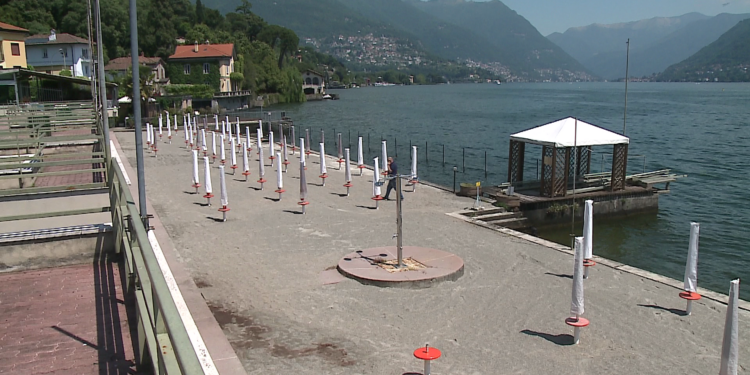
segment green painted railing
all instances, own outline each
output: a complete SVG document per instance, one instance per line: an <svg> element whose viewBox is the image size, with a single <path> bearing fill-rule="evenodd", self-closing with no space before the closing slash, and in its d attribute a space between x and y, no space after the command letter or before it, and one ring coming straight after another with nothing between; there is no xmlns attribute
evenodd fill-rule
<svg viewBox="0 0 750 375"><path fill-rule="evenodd" d="M136 353L140 363L144 365L151 363L156 374L204 374L197 354L196 354L155 255L147 236L147 230L142 222L135 202L124 179L122 172L114 159L109 159L110 182L108 182L111 203L113 232L116 252L123 255L128 276L126 291L134 293L137 301L138 347L141 353Z"/></svg>

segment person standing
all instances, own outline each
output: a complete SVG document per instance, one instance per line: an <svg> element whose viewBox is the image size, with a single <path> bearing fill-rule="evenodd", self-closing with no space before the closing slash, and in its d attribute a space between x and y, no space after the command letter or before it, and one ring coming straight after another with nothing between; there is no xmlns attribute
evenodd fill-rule
<svg viewBox="0 0 750 375"><path fill-rule="evenodd" d="M396 163L392 157L388 157L388 177L390 178L387 186L386 193L383 199L389 200L389 195L392 190L396 190L396 178L398 178L398 167ZM404 200L403 194L401 194L401 200Z"/></svg>

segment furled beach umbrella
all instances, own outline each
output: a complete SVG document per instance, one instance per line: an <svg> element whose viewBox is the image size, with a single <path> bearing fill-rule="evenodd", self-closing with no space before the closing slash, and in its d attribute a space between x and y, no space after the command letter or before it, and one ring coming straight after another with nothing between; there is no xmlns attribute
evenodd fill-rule
<svg viewBox="0 0 750 375"><path fill-rule="evenodd" d="M226 186L224 165L219 166L220 174L220 185L221 197L220 195L222 207L218 211L222 212L223 216L223 222L227 222L227 212L230 210L228 206L228 198Z"/></svg>
<svg viewBox="0 0 750 375"><path fill-rule="evenodd" d="M305 140L304 138L300 138L300 160L303 165L305 170L307 169L306 167L306 163Z"/></svg>
<svg viewBox="0 0 750 375"><path fill-rule="evenodd" d="M223 138L224 140L226 136L226 125L224 121L221 122L222 138L221 138L223 142Z"/></svg>
<svg viewBox="0 0 750 375"><path fill-rule="evenodd" d="M342 169L341 168L341 164L345 161L343 160L342 143L342 135L341 133L337 133L337 144L338 170Z"/></svg>
<svg viewBox="0 0 750 375"><path fill-rule="evenodd" d="M178 127L177 120L177 116L175 113L174 117L174 121L173 122L175 133L178 130L177 125Z"/></svg>
<svg viewBox="0 0 750 375"><path fill-rule="evenodd" d="M283 161L282 163L283 158L282 158L280 153L277 153L276 169L277 185L277 190L274 191L279 194L279 201L281 200L282 194L282 193L286 191L283 189L283 178L282 169Z"/></svg>
<svg viewBox="0 0 750 375"><path fill-rule="evenodd" d="M195 136L194 131L195 133L194 126L191 126L190 128L189 141L189 145L190 149L193 149L195 144L196 144L195 140Z"/></svg>
<svg viewBox="0 0 750 375"><path fill-rule="evenodd" d="M198 165L198 152L194 150L192 150L193 162L193 183L192 187L196 188L195 189L196 195L198 192L198 190L200 186L198 172L199 174Z"/></svg>
<svg viewBox="0 0 750 375"><path fill-rule="evenodd" d="M157 140L156 135L154 127L152 127L152 133L153 131L152 138L153 141L152 146L153 150L155 155L153 156L157 157L158 155L158 147L157 143L158 139Z"/></svg>
<svg viewBox="0 0 750 375"><path fill-rule="evenodd" d="M229 121L228 116L226 116L226 126L228 135L227 142L229 142L232 138L233 140L232 125Z"/></svg>
<svg viewBox="0 0 750 375"><path fill-rule="evenodd" d="M222 134L220 137L220 159L221 165L224 165L226 162L225 143L224 135Z"/></svg>
<svg viewBox="0 0 750 375"><path fill-rule="evenodd" d="M206 136L205 129L201 129L201 148L203 152L204 157L208 156L207 155L207 151Z"/></svg>
<svg viewBox="0 0 750 375"><path fill-rule="evenodd" d="M585 203L583 231L583 238L584 258L583 262L584 270L584 279L588 279L589 275L589 268L597 265L593 259L593 200L586 200Z"/></svg>
<svg viewBox="0 0 750 375"><path fill-rule="evenodd" d="M310 147L311 149L310 132L309 128L305 130L305 143L308 147L307 151L306 152L307 155L310 155L311 152Z"/></svg>
<svg viewBox="0 0 750 375"><path fill-rule="evenodd" d="M686 311L686 315L691 315L692 311L692 301L701 299L701 295L697 291L697 268L700 223L691 222L688 256L687 259L684 278L684 291L678 294L679 296L687 301Z"/></svg>
<svg viewBox="0 0 750 375"><path fill-rule="evenodd" d="M411 171L410 182L412 185L413 189L412 191L414 192L419 181L417 173L417 157L418 155L417 150L417 146L412 146L412 150Z"/></svg>
<svg viewBox="0 0 750 375"><path fill-rule="evenodd" d="M187 121L188 125L192 124L191 117L191 115L189 111L187 114ZM188 127L184 127L184 128L187 132Z"/></svg>
<svg viewBox="0 0 750 375"><path fill-rule="evenodd" d="M387 148L386 142L384 139L382 142L382 157L381 164L382 172L380 172L384 175L387 175L388 173Z"/></svg>
<svg viewBox="0 0 750 375"><path fill-rule="evenodd" d="M262 139L263 134L262 125L262 120L258 120L258 128L260 131L260 135Z"/></svg>
<svg viewBox="0 0 750 375"><path fill-rule="evenodd" d="M351 149L347 148L343 151L345 151L345 182L344 187L346 187L347 191L346 195L349 196L349 192L350 188L354 185L352 183L350 163L350 150Z"/></svg>
<svg viewBox="0 0 750 375"><path fill-rule="evenodd" d="M238 116L236 119L236 130L235 134L236 138L236 143L238 147L241 146L241 139L240 124L240 120Z"/></svg>
<svg viewBox="0 0 750 375"><path fill-rule="evenodd" d="M269 134L268 138L269 140L269 154L270 154L269 158L273 164L274 158L275 160L274 149L274 135L272 131L270 131Z"/></svg>
<svg viewBox="0 0 750 375"><path fill-rule="evenodd" d="M307 192L307 188L305 166L304 156L300 160L300 201L297 203L302 206L302 213L305 214L306 210L306 206L309 205L309 201L306 200ZM305 139L301 139L301 155L304 155L303 150L304 145L303 140Z"/></svg>
<svg viewBox="0 0 750 375"><path fill-rule="evenodd" d="M320 176L319 176L322 180L322 186L325 186L325 180L328 176L327 175L327 170L326 166L325 157L324 143L320 141L319 146L320 144Z"/></svg>
<svg viewBox="0 0 750 375"><path fill-rule="evenodd" d="M738 317L739 279L735 279L730 282L729 298L727 308L721 354L721 360L720 375L736 375L738 371Z"/></svg>
<svg viewBox="0 0 750 375"><path fill-rule="evenodd" d="M256 181L260 183L261 187L260 189L263 190L263 185L266 181L264 178L265 173L263 148L259 146L258 151L259 149L259 160L258 158L259 166L259 177L260 177L258 181Z"/></svg>
<svg viewBox="0 0 750 375"><path fill-rule="evenodd" d="M373 197L370 199L375 200L376 204L375 209L378 209L379 201L385 199L381 195L381 187L382 183L379 180L379 168L378 164L379 160L376 156L374 159L374 164L373 187Z"/></svg>
<svg viewBox="0 0 750 375"><path fill-rule="evenodd" d="M584 299L583 276L583 237L575 237L575 244L574 267L572 289L572 295L570 312L573 316L566 319L565 321L567 325L574 327L574 344L578 344L580 337L580 328L588 326L589 321L581 316L584 312Z"/></svg>
<svg viewBox="0 0 750 375"><path fill-rule="evenodd" d="M363 147L362 149L363 141L363 137L359 135L358 140L358 156L357 154L358 159L357 164L360 171L360 176L362 176L363 170L365 167L363 161Z"/></svg>
<svg viewBox="0 0 750 375"><path fill-rule="evenodd" d="M233 175L235 174L237 167L235 148L235 141L232 137L230 146L231 148L230 154L231 158L231 168L233 171Z"/></svg>
<svg viewBox="0 0 750 375"><path fill-rule="evenodd" d="M190 131L189 130L190 124L188 123L186 124L184 124L184 129L185 144L186 148L188 147L189 143L189 135Z"/></svg>
<svg viewBox="0 0 750 375"><path fill-rule="evenodd" d="M295 130L294 124L290 126L291 138L292 142L291 147L292 151L292 155L294 155L295 151L296 151Z"/></svg>
<svg viewBox="0 0 750 375"><path fill-rule="evenodd" d="M172 130L168 123L167 129L167 133L168 139L169 144L171 144L172 134Z"/></svg>
<svg viewBox="0 0 750 375"><path fill-rule="evenodd" d="M146 126L146 139L147 147L150 148L151 142L151 136L150 125L147 121Z"/></svg>
<svg viewBox="0 0 750 375"><path fill-rule="evenodd" d="M163 125L161 116L160 115L159 121L159 125L158 130L159 138L161 139L163 135Z"/></svg>
<svg viewBox="0 0 750 375"><path fill-rule="evenodd" d="M216 132L211 132L212 136L212 162L214 162L217 156L216 145Z"/></svg>
<svg viewBox="0 0 750 375"><path fill-rule="evenodd" d="M257 130L256 128L257 144L258 152L259 156L261 154L262 144L262 131L260 127Z"/></svg>
<svg viewBox="0 0 750 375"><path fill-rule="evenodd" d="M205 193L206 193L203 197L207 199L207 206L211 206L210 199L215 196L212 193L212 185L210 171L209 158L204 156L204 179Z"/></svg>
<svg viewBox="0 0 750 375"><path fill-rule="evenodd" d="M245 181L249 180L248 179L247 175L250 175L249 167L248 152L248 148L246 148L243 144L243 173L242 173L245 177Z"/></svg>
<svg viewBox="0 0 750 375"><path fill-rule="evenodd" d="M219 123L218 116L216 115L214 115L215 124L215 128L214 131L217 132L219 131Z"/></svg>
<svg viewBox="0 0 750 375"><path fill-rule="evenodd" d="M324 132L324 131L322 128L320 131L320 141L321 143L325 143Z"/></svg>
<svg viewBox="0 0 750 375"><path fill-rule="evenodd" d="M290 163L288 160L288 151L287 147L286 136L282 136L282 146L281 153L283 157L284 172L287 172L287 168Z"/></svg>

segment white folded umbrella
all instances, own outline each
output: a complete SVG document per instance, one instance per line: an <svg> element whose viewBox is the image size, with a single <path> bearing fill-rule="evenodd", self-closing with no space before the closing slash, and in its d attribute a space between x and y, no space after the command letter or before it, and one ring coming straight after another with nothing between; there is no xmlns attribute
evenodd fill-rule
<svg viewBox="0 0 750 375"><path fill-rule="evenodd" d="M412 151L411 172L411 179L412 181L416 181L418 177L417 174L417 146L412 146Z"/></svg>
<svg viewBox="0 0 750 375"><path fill-rule="evenodd" d="M283 156L283 161L285 166L289 164L288 162L288 158L286 137L284 135L282 138L282 142L281 153Z"/></svg>
<svg viewBox="0 0 750 375"><path fill-rule="evenodd" d="M146 137L146 141L149 146L151 142L150 135L151 137L150 127L149 123L146 123L146 131L145 129Z"/></svg>
<svg viewBox="0 0 750 375"><path fill-rule="evenodd" d="M184 127L184 132L186 146L189 142L189 123L185 126Z"/></svg>
<svg viewBox="0 0 750 375"><path fill-rule="evenodd" d="M697 267L700 223L690 222L690 234L688 255L686 264L684 280L684 290L690 292L697 292Z"/></svg>
<svg viewBox="0 0 750 375"><path fill-rule="evenodd" d="M245 146L247 150L250 150L251 148L250 143L251 145L251 142L249 130L249 126L247 126L245 127L246 133L246 144Z"/></svg>
<svg viewBox="0 0 750 375"><path fill-rule="evenodd" d="M308 147L308 153L311 149L311 146L310 133L309 129L306 129L305 132L305 143Z"/></svg>
<svg viewBox="0 0 750 375"><path fill-rule="evenodd" d="M241 142L241 136L240 125L240 121L239 117L236 117L236 132L235 132L237 140L237 141L238 146Z"/></svg>
<svg viewBox="0 0 750 375"><path fill-rule="evenodd" d="M197 193L200 185L199 182L199 175L198 158L198 154L197 150L192 150L193 164L193 187L195 187Z"/></svg>
<svg viewBox="0 0 750 375"><path fill-rule="evenodd" d="M212 136L212 156L214 160L216 156L217 155L216 148L216 134L215 132L211 132Z"/></svg>
<svg viewBox="0 0 750 375"><path fill-rule="evenodd" d="M583 277L583 237L575 237L575 244L574 267L572 290L571 308L570 311L571 315L578 317L584 313L584 300Z"/></svg>
<svg viewBox="0 0 750 375"><path fill-rule="evenodd" d="M191 115L189 111L187 114L187 120L188 124L192 124L191 117ZM188 127L184 128L187 129L187 128Z"/></svg>
<svg viewBox="0 0 750 375"><path fill-rule="evenodd" d="M163 127L161 117L159 120L159 128L158 133L160 137L163 135Z"/></svg>
<svg viewBox="0 0 750 375"><path fill-rule="evenodd" d="M214 117L215 121L215 127L214 131L217 132L218 132L219 128L219 125L218 116L215 115Z"/></svg>
<svg viewBox="0 0 750 375"><path fill-rule="evenodd" d="M739 284L740 280L736 279L730 282L729 298L727 307L721 353L721 358L720 375L736 375L738 371L738 312Z"/></svg>
<svg viewBox="0 0 750 375"><path fill-rule="evenodd" d="M381 159L382 166L381 164L384 173L388 170L387 151L387 147L386 142L384 139L382 142L382 161Z"/></svg>
<svg viewBox="0 0 750 375"><path fill-rule="evenodd" d="M306 201L307 191L306 175L304 159L302 158L300 161L300 199L302 201Z"/></svg>
<svg viewBox="0 0 750 375"><path fill-rule="evenodd" d="M262 120L259 120L259 124L258 128L260 131L260 135L262 139L263 134L262 125Z"/></svg>
<svg viewBox="0 0 750 375"><path fill-rule="evenodd" d="M351 149L347 148L344 150L345 164L345 179L347 183L351 182L352 178L351 178L350 157L350 150Z"/></svg>
<svg viewBox="0 0 750 375"><path fill-rule="evenodd" d="M212 192L212 187L209 160L208 156L203 158L204 164L204 178L205 190L206 194L211 194Z"/></svg>
<svg viewBox="0 0 750 375"><path fill-rule="evenodd" d="M290 128L292 144L291 143L292 149L292 153L293 155L296 147L295 128L292 124L290 127Z"/></svg>
<svg viewBox="0 0 750 375"><path fill-rule="evenodd" d="M219 166L220 174L220 178L221 202L222 206L227 206L228 204L228 198L226 185L225 176L225 169L223 165Z"/></svg>
<svg viewBox="0 0 750 375"><path fill-rule="evenodd" d="M277 153L276 171L277 183L277 187L279 191L283 188L282 159L280 153Z"/></svg>
<svg viewBox="0 0 750 375"><path fill-rule="evenodd" d="M207 150L206 138L205 129L201 129L201 147L204 152L204 154Z"/></svg>
<svg viewBox="0 0 750 375"><path fill-rule="evenodd" d="M222 140L225 139L226 135L226 125L224 121L222 121L221 124L222 136Z"/></svg>
<svg viewBox="0 0 750 375"><path fill-rule="evenodd" d="M236 164L237 166L236 159L236 153L234 152L235 146L235 141L232 137L230 145L232 151L230 152L231 160L231 165L233 170L236 169Z"/></svg>
<svg viewBox="0 0 750 375"><path fill-rule="evenodd" d="M247 146L246 148L243 144L243 171L245 172L249 172L249 164Z"/></svg>
<svg viewBox="0 0 750 375"><path fill-rule="evenodd" d="M327 171L325 159L325 147L323 142L321 142L320 144L319 142L320 150L320 174L322 175L326 175Z"/></svg>
<svg viewBox="0 0 750 375"><path fill-rule="evenodd" d="M337 156L340 161L343 157L342 139L342 135L343 134L339 133L337 135Z"/></svg>
<svg viewBox="0 0 750 375"><path fill-rule="evenodd" d="M220 158L222 165L224 164L226 160L225 149L225 141L223 133L220 137Z"/></svg>
<svg viewBox="0 0 750 375"><path fill-rule="evenodd" d="M379 197L381 194L381 188L378 183L379 177L380 179L379 166L379 161L378 157L374 157L374 166L373 187L373 197Z"/></svg>
<svg viewBox="0 0 750 375"><path fill-rule="evenodd" d="M212 190L212 184L211 180L210 167L208 157L204 157L204 179L205 193L204 197L207 198L207 203L210 207L210 198L213 197Z"/></svg>
<svg viewBox="0 0 750 375"><path fill-rule="evenodd" d="M192 147L192 145L196 144L195 139L195 138L194 134L195 130L194 126L191 126L190 131L189 139L191 147Z"/></svg>
<svg viewBox="0 0 750 375"><path fill-rule="evenodd" d="M274 136L273 132L269 132L268 141L269 139L269 155L270 159L274 159Z"/></svg>
<svg viewBox="0 0 750 375"><path fill-rule="evenodd" d="M583 237L584 259L592 259L593 255L593 250L592 246L593 240L593 200L586 200L585 202L583 230Z"/></svg>
<svg viewBox="0 0 750 375"><path fill-rule="evenodd" d="M265 174L264 163L263 159L264 157L264 153L263 148L259 148L259 160L258 158L259 164L259 175L262 180Z"/></svg>
<svg viewBox="0 0 750 375"><path fill-rule="evenodd" d="M177 125L178 127L177 120L177 116L175 113L174 118L173 124L174 126L174 130L177 131Z"/></svg>
<svg viewBox="0 0 750 375"><path fill-rule="evenodd" d="M257 142L258 152L259 156L262 150L262 131L260 127L256 130Z"/></svg>
<svg viewBox="0 0 750 375"><path fill-rule="evenodd" d="M232 128L232 124L228 121L228 117L227 115L226 120L227 118L226 125L228 135L228 139L232 139L233 137Z"/></svg>
<svg viewBox="0 0 750 375"><path fill-rule="evenodd" d="M305 140L304 138L300 138L300 161L302 165L304 165L306 161L305 144Z"/></svg>

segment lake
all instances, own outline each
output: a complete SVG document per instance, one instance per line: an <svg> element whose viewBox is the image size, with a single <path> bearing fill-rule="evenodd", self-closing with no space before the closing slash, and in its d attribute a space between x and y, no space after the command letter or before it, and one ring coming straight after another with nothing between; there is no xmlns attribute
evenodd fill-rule
<svg viewBox="0 0 750 375"><path fill-rule="evenodd" d="M594 254L682 281L687 253L690 221L700 222L701 230L698 281L700 286L727 294L730 279L750 277L750 202L748 166L750 139L750 84L629 83L626 135L630 137L628 173L669 168L675 173L689 175L670 185L671 194L661 195L659 212L594 222ZM396 155L403 172L409 169L409 144L418 145L419 178L449 187L453 185L453 166L458 167L457 182L477 182L495 185L506 181L509 135L568 116L573 116L619 133L623 130L624 83L530 83L526 84L463 84L457 85L374 87L334 91L341 100L277 106L265 110L283 111L293 119L298 135L309 127L313 144L320 142L320 131L324 130L327 154L335 154L334 132L341 132L344 146L352 145L352 158L356 159L356 135L364 136L365 162L372 165L372 157L379 156L381 139L387 139L389 155ZM592 172L609 171L611 147L593 147ZM540 231L538 236L569 245L570 226ZM535 176L539 149L528 146L525 176ZM741 291L742 299L750 299L750 288Z"/></svg>

